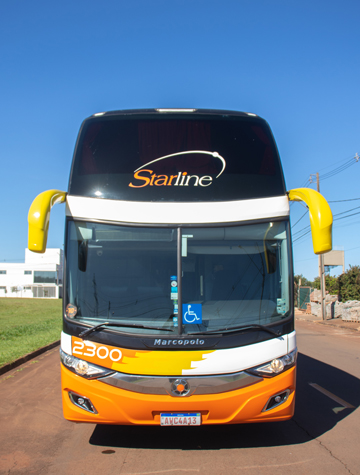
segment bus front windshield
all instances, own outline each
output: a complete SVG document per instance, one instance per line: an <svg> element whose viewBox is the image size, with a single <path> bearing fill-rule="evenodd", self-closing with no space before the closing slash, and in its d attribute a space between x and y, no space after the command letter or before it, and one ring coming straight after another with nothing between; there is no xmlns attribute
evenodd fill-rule
<svg viewBox="0 0 360 475"><path fill-rule="evenodd" d="M114 331L151 335L168 332L186 334L200 332L204 334L229 327L257 324L266 325L278 322L289 316L290 305L289 248L288 221L263 222L249 225L200 228L132 227L69 220L67 228L66 263L66 314L68 318L81 323L93 325L109 322L122 324L119 328L111 327Z"/></svg>

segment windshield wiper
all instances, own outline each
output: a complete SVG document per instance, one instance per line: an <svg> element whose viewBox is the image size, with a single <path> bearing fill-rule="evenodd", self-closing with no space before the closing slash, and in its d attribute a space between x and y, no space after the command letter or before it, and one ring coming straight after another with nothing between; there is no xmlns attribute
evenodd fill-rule
<svg viewBox="0 0 360 475"><path fill-rule="evenodd" d="M85 338L93 332L94 332L101 329L102 327L109 326L123 327L138 328L155 330L164 331L169 331L173 332L175 330L168 328L170 329L168 329L161 327L157 327L135 324L128 324L117 322L104 322L102 323L94 326L84 331L79 334L79 337L83 339Z"/></svg>
<svg viewBox="0 0 360 475"><path fill-rule="evenodd" d="M187 333L187 335L213 334L223 333L228 332L244 331L257 330L261 330L269 333L277 337L281 335L281 331L275 331L263 325L257 324L251 324L249 325L238 326L230 327L226 327L214 330L211 330L203 332L199 332Z"/></svg>

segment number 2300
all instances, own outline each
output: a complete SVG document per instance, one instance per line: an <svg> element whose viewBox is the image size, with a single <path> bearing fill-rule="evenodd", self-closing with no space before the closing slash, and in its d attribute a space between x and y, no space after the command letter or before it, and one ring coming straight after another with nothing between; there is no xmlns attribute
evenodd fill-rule
<svg viewBox="0 0 360 475"><path fill-rule="evenodd" d="M108 356L114 363L120 360L122 356L122 352L118 349L114 348L115 349L110 350L105 346L101 346L97 347L94 343L88 341L86 342L75 341L73 347L73 354L92 357L96 356L100 359L106 359Z"/></svg>

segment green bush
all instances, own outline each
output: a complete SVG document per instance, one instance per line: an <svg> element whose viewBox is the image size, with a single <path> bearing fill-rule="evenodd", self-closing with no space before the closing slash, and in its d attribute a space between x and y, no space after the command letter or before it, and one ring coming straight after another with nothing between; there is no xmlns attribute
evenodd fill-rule
<svg viewBox="0 0 360 475"><path fill-rule="evenodd" d="M348 270L343 274L338 277L326 276L325 281L326 290L332 295L338 295L340 301L345 302L349 300L360 300L360 266L352 266L350 265ZM319 277L316 277L313 282L311 282L301 276L295 276L295 283L296 281L296 277L302 277L306 283L302 285L308 285L316 289L320 289L320 281Z"/></svg>
<svg viewBox="0 0 360 475"><path fill-rule="evenodd" d="M350 266L348 271L338 277L338 281L339 297L342 302L345 302L349 300L360 300L360 266Z"/></svg>
<svg viewBox="0 0 360 475"><path fill-rule="evenodd" d="M333 276L325 276L325 283L326 291L327 291L332 295L338 295L339 289L339 285L338 278L337 278ZM317 276L311 284L312 287L316 289L320 289L320 278L318 277Z"/></svg>

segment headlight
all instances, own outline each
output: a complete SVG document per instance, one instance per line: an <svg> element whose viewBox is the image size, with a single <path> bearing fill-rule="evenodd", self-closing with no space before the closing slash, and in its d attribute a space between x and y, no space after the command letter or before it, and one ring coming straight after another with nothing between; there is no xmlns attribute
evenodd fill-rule
<svg viewBox="0 0 360 475"><path fill-rule="evenodd" d="M60 349L60 357L61 361L70 371L88 379L95 379L109 375L114 373L114 371L88 362L75 357L66 353Z"/></svg>
<svg viewBox="0 0 360 475"><path fill-rule="evenodd" d="M297 348L290 353L282 357L276 358L269 362L260 366L255 367L245 371L259 376L268 377L272 377L277 375L295 365L296 360L297 356Z"/></svg>

